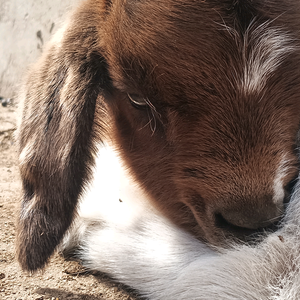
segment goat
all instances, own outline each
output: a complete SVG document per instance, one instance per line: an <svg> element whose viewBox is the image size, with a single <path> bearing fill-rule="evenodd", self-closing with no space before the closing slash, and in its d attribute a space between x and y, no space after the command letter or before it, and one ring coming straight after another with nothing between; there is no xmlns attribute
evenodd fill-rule
<svg viewBox="0 0 300 300"><path fill-rule="evenodd" d="M60 250L67 256L74 256L81 261L86 268L103 272L139 291L142 296L152 300L184 300L188 299L199 300L211 300L215 299L230 300L298 300L300 293L300 264L299 237L300 191L298 182L280 229L276 232L262 235L265 239L259 244L250 246L248 245L232 244L230 249L211 248L174 224L148 204L147 197L122 166L112 150L102 147L97 163L97 169L93 183L80 206L79 215L60 246ZM110 193L112 185L118 192ZM120 178L119 190L117 183L116 176ZM121 195L122 202L118 202Z"/></svg>
<svg viewBox="0 0 300 300"><path fill-rule="evenodd" d="M23 185L23 198L18 222L17 255L23 269L32 271L43 268L75 218L79 199L90 181L98 145L111 143L155 210L195 245L207 244L212 247L230 247L235 240L248 241L252 235L277 224L282 217L298 174L297 139L300 117L300 86L299 15L300 3L291 0L277 1L155 0L151 1L115 0L87 0L79 6L62 29L58 32L28 76L20 95L22 114L17 135L19 147L20 169Z"/></svg>

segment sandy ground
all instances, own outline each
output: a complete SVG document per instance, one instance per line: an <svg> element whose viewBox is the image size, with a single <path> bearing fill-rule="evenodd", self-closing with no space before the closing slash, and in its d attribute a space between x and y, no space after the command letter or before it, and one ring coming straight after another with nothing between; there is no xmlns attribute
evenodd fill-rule
<svg viewBox="0 0 300 300"><path fill-rule="evenodd" d="M139 299L136 294L120 284L114 282L104 275L87 273L77 262L70 261L66 261L56 253L47 268L42 272L35 274L25 274L20 268L15 258L15 222L21 190L21 184L17 164L17 152L13 137L13 132L16 125L15 116L15 109L13 106L3 107L0 103L0 300L10 299L25 300L44 300L49 299L54 300L81 299L102 300L106 299L137 300Z"/></svg>

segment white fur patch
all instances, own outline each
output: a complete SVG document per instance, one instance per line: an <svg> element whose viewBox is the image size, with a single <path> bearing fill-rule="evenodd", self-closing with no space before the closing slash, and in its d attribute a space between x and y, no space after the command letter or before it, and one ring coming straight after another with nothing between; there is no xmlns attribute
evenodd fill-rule
<svg viewBox="0 0 300 300"><path fill-rule="evenodd" d="M34 196L31 200L23 204L22 208L20 212L20 218L21 220L30 217L31 214L34 214L34 208L36 205L36 199Z"/></svg>
<svg viewBox="0 0 300 300"><path fill-rule="evenodd" d="M295 48L292 43L293 41L291 37L286 33L279 29L266 27L269 24L264 24L252 31L252 26L250 26L244 37L243 54L244 68L244 72L242 75L242 79L240 89L244 94L256 93L260 92L264 87L268 79L272 74L290 53L295 50Z"/></svg>
<svg viewBox="0 0 300 300"><path fill-rule="evenodd" d="M84 195L84 200L80 205L80 215L86 218L101 218L106 220L113 224L119 225L124 227L129 226L134 218L139 215L140 210L144 209L148 200L146 195L135 180L129 173L116 152L113 147L107 144L100 147L96 161L96 166L94 176L92 183Z"/></svg>
<svg viewBox="0 0 300 300"><path fill-rule="evenodd" d="M30 160L33 155L34 155L35 151L34 152L35 146L34 140L29 140L26 145L27 146L24 146L19 156L19 162L21 167L23 164L27 164Z"/></svg>
<svg viewBox="0 0 300 300"><path fill-rule="evenodd" d="M289 167L289 162L285 155L284 155L281 160L277 169L273 184L273 201L274 203L279 205L282 204L285 196L285 193L283 185L283 180L284 178L287 174Z"/></svg>
<svg viewBox="0 0 300 300"><path fill-rule="evenodd" d="M60 48L63 40L66 35L66 32L69 26L69 22L65 22L57 31L53 36L51 40L51 45L56 45L57 48Z"/></svg>

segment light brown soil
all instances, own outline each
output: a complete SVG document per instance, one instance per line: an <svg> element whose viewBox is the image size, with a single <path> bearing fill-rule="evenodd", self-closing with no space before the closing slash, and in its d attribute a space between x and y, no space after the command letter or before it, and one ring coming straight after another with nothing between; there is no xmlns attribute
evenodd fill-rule
<svg viewBox="0 0 300 300"><path fill-rule="evenodd" d="M86 273L84 269L76 262L66 261L57 254L52 258L50 263L44 271L33 275L24 273L20 268L15 258L15 221L17 213L21 191L21 184L17 164L17 152L13 137L14 129L16 125L14 107L2 107L0 104L0 299L4 300L8 299L13 300L44 300L48 299L55 300L89 299L94 300L114 299L127 300L136 300L139 298L132 292L126 291L125 287L118 283L114 282L104 275Z"/></svg>

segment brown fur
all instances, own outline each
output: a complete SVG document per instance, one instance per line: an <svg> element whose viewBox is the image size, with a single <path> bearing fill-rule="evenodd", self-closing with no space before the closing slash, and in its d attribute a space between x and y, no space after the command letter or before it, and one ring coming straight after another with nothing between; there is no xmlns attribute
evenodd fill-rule
<svg viewBox="0 0 300 300"><path fill-rule="evenodd" d="M150 195L156 207L177 224L212 244L221 244L224 238L233 235L243 238L254 230L268 225L281 215L284 200L277 204L273 202L273 183L284 154L286 171L282 182L285 187L297 174L296 138L300 119L300 88L298 30L300 23L293 12L300 9L298 1L182 1L178 0L122 1L89 0L80 6L68 23L61 42L54 40L29 75L22 95L24 106L18 137L20 149L20 168L23 181L24 194L18 228L18 257L23 269L34 270L43 267L74 218L78 198L89 178L96 145L105 137L105 131L115 128L112 134L122 156L136 178ZM292 54L287 53L275 71L267 76L266 83L261 90L247 92L239 87L244 74L244 65L255 44L255 32L261 33L269 29L276 29L278 33L285 32L291 37ZM128 93L146 101L148 106L138 108L131 105Z"/></svg>

